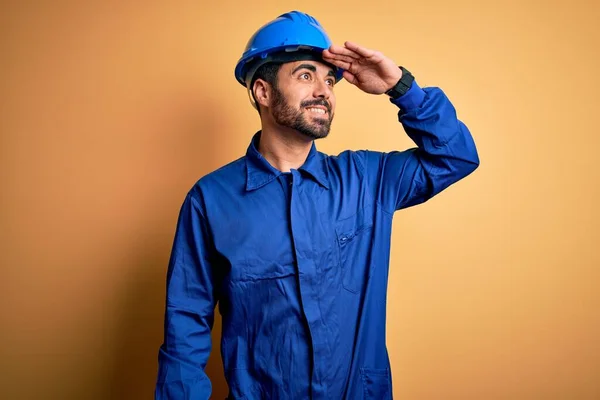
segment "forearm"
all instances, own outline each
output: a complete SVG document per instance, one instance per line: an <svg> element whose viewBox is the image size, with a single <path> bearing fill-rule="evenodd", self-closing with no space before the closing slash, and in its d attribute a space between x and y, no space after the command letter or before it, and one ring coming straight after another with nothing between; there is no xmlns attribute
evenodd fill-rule
<svg viewBox="0 0 600 400"><path fill-rule="evenodd" d="M159 351L159 367L155 395L155 400L180 399L209 399L212 391L211 383L204 370L211 350L211 328L212 322L200 317L195 313L178 307L167 306L167 314L165 322L165 340Z"/></svg>
<svg viewBox="0 0 600 400"><path fill-rule="evenodd" d="M385 153L371 151L359 152L370 189L377 201L387 212L392 213L396 210L416 205L426 201L446 188L469 174L478 166L479 160L473 139L467 127L457 119L454 108L448 99L440 89L434 88L421 89L414 81L409 91L398 99L391 101L399 107L398 117L406 132L419 147Z"/></svg>
<svg viewBox="0 0 600 400"><path fill-rule="evenodd" d="M454 106L440 88L420 88L415 81L408 93L392 102L400 107L399 119L408 135L417 144L418 148L414 154L423 168L432 186L433 195L466 176L476 169L479 163L478 155L475 144L469 130L464 123L458 120Z"/></svg>

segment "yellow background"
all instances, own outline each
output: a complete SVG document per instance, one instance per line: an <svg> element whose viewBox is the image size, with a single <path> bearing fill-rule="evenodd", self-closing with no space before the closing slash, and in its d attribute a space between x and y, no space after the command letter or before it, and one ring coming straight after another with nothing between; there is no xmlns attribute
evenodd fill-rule
<svg viewBox="0 0 600 400"><path fill-rule="evenodd" d="M264 22L297 7L317 17L337 44L349 39L378 50L413 71L421 86L439 86L446 92L473 133L480 152L481 166L474 174L427 203L395 214L387 328L395 397L408 400L449 399L600 399L599 224L599 137L600 4L592 1L473 1L353 2L330 1L282 2L272 0L253 2L61 2L2 2L0 12L0 172L1 314L0 397L4 399L143 399L152 398L163 325L165 273L179 207L187 191L199 177L243 155L260 122L232 71L250 35ZM337 86L338 108L330 138L317 143L320 150L334 155L345 149L392 150L413 146L396 121L395 108L383 97L366 95L345 82ZM227 395L217 345L208 367L217 400Z"/></svg>

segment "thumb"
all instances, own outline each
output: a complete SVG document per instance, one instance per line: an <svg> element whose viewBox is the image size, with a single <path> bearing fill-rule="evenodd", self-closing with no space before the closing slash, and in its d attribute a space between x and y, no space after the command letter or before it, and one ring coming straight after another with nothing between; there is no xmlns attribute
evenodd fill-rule
<svg viewBox="0 0 600 400"><path fill-rule="evenodd" d="M350 83L356 85L357 83L357 79L355 75L346 70L344 70L343 73L343 77Z"/></svg>

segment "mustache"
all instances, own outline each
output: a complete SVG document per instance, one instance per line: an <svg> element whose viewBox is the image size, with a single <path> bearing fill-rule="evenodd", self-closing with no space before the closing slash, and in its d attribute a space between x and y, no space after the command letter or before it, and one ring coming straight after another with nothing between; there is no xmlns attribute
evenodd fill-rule
<svg viewBox="0 0 600 400"><path fill-rule="evenodd" d="M330 103L323 99L317 99L315 100L305 101L301 103L301 107L306 108L306 107L315 106L324 106L327 110L330 115L331 113L331 108Z"/></svg>

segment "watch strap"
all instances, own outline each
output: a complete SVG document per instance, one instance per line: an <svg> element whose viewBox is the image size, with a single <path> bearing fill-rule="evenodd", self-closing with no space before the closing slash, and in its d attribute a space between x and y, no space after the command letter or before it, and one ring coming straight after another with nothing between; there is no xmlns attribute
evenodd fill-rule
<svg viewBox="0 0 600 400"><path fill-rule="evenodd" d="M394 99L398 98L406 93L410 88L414 80L414 76L406 69L400 65L401 72L402 70L402 75L399 81L392 88L385 92L389 96Z"/></svg>

